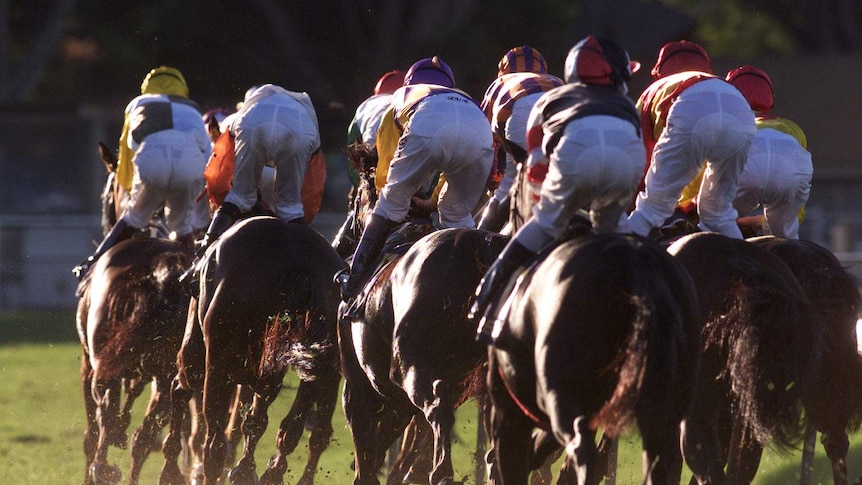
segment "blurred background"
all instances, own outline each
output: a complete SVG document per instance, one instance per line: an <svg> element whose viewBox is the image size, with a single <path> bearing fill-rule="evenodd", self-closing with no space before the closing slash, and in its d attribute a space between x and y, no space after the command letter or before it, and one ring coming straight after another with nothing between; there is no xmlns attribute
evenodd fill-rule
<svg viewBox="0 0 862 485"><path fill-rule="evenodd" d="M567 50L587 34L606 36L620 42L644 67L629 84L634 99L650 81L649 71L663 43L684 38L701 43L710 54L717 75L743 64L753 64L767 71L773 79L776 103L773 111L798 123L806 133L815 164L814 182L801 235L833 250L855 273L862 258L862 160L862 126L858 123L862 96L862 2L855 0L305 0L198 1L152 0L133 2L98 0L0 0L0 309L73 308L75 280L69 269L93 251L94 241L100 240L99 197L105 174L96 146L101 141L116 149L125 104L136 95L147 71L162 64L178 68L188 80L190 95L204 109L234 107L249 87L267 82L310 94L317 108L328 171L323 210L314 224L330 239L345 213L349 184L343 152L347 128L357 105L371 94L378 77L391 69L406 69L419 58L437 55L452 66L459 87L479 99L495 76L498 59L510 48L527 43L544 54L553 74L560 75Z"/></svg>

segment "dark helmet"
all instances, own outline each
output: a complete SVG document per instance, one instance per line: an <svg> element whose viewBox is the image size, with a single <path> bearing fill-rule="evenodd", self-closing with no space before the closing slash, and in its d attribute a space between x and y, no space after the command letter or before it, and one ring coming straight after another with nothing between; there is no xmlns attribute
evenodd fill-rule
<svg viewBox="0 0 862 485"><path fill-rule="evenodd" d="M378 81L374 89L374 94L392 93L404 84L405 72L398 70L393 70L383 75Z"/></svg>
<svg viewBox="0 0 862 485"><path fill-rule="evenodd" d="M769 112L773 106L774 102L773 86L770 77L762 70L750 65L745 65L730 71L726 76L726 80L733 85L741 92L748 102L751 108L755 111L763 113Z"/></svg>
<svg viewBox="0 0 862 485"><path fill-rule="evenodd" d="M425 84L434 84L449 87L455 87L454 75L450 67L436 56L423 59L414 63L408 70L405 76L404 85Z"/></svg>
<svg viewBox="0 0 862 485"><path fill-rule="evenodd" d="M525 45L510 49L502 58L498 64L498 77L506 74L518 72L530 72L543 74L547 72L547 64L541 53L535 49Z"/></svg>
<svg viewBox="0 0 862 485"><path fill-rule="evenodd" d="M677 73L687 71L698 71L712 74L711 63L710 59L705 49L697 43L685 40L670 42L664 45L661 49L655 65L650 72L655 80Z"/></svg>
<svg viewBox="0 0 862 485"><path fill-rule="evenodd" d="M579 82L587 84L613 85L618 86L629 80L634 72L640 68L640 63L630 60L628 53L614 41L590 35L582 40L571 49L565 61L564 75L566 83Z"/></svg>

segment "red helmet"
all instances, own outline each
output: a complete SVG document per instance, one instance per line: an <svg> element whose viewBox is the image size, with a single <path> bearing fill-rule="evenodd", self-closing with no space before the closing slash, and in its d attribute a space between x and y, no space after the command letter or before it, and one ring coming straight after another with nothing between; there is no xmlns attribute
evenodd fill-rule
<svg viewBox="0 0 862 485"><path fill-rule="evenodd" d="M640 68L640 63L630 60L628 53L614 41L590 35L582 40L571 49L566 59L564 69L564 75L566 83L581 82L587 84L613 85L618 86L631 78L632 74Z"/></svg>
<svg viewBox="0 0 862 485"><path fill-rule="evenodd" d="M397 70L393 70L383 75L378 81L374 89L374 95L389 93L392 93L403 85L405 75L403 71Z"/></svg>
<svg viewBox="0 0 862 485"><path fill-rule="evenodd" d="M498 63L498 77L506 74L519 72L547 73L547 64L541 53L535 49L525 45L509 50Z"/></svg>
<svg viewBox="0 0 862 485"><path fill-rule="evenodd" d="M774 103L773 88L771 80L767 74L762 70L750 65L745 65L730 71L726 76L726 80L733 85L741 92L748 102L753 111L765 113L770 111Z"/></svg>
<svg viewBox="0 0 862 485"><path fill-rule="evenodd" d="M711 61L705 49L697 43L685 40L666 43L661 49L655 65L652 69L651 73L655 80L677 73L687 71L698 71L712 74Z"/></svg>
<svg viewBox="0 0 862 485"><path fill-rule="evenodd" d="M454 75L450 67L436 56L432 58L426 58L416 62L410 67L405 76L404 85L425 84L435 84L453 88L455 85Z"/></svg>

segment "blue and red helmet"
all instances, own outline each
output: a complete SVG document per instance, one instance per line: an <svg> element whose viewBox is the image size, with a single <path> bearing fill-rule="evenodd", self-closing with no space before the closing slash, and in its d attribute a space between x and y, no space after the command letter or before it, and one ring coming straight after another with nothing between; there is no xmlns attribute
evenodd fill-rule
<svg viewBox="0 0 862 485"><path fill-rule="evenodd" d="M427 84L434 84L449 87L455 87L455 82L454 75L450 67L436 56L423 59L414 63L408 70L404 79L404 85Z"/></svg>
<svg viewBox="0 0 862 485"><path fill-rule="evenodd" d="M583 39L571 49L565 61L564 75L566 83L580 82L588 84L611 85L618 86L629 80L634 72L640 68L640 63L631 60L627 52L615 42L608 39L596 37L590 35Z"/></svg>

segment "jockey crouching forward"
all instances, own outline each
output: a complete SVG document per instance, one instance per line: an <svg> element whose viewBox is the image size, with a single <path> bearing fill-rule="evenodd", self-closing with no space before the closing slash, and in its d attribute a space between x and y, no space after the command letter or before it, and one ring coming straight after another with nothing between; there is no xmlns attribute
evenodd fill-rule
<svg viewBox="0 0 862 485"><path fill-rule="evenodd" d="M720 233L733 238L743 238L737 223L737 211L732 205L739 186L739 181L755 131L754 115L740 92L723 79L712 74L709 57L700 45L686 40L665 44L651 73L656 80L641 95L637 103L640 112L641 126L649 162L644 181L644 188L637 196L634 210L628 217L630 231L646 237L655 228L661 228L673 214L685 186L694 180L705 163L704 176L697 195L697 207L700 229Z"/></svg>
<svg viewBox="0 0 862 485"><path fill-rule="evenodd" d="M542 94L563 84L562 80L555 76L548 74L545 60L537 50L525 45L511 49L503 56L498 65L498 76L487 88L481 106L491 124L496 149L505 151L505 164L501 181L482 211L482 216L477 228L496 232L500 232L506 222L510 206L509 194L519 165L525 162L527 155L526 144L527 120L533 106Z"/></svg>
<svg viewBox="0 0 862 485"><path fill-rule="evenodd" d="M117 181L125 190L130 191L130 200L119 220L113 226L92 255L72 270L80 281L96 260L113 246L146 228L157 210L164 206L167 229L175 233L179 241L185 242L191 250L193 240L195 197L204 185L203 173L210 148L210 141L202 121L200 109L196 103L188 99L188 85L178 69L162 66L149 72L142 83L141 94L129 102L124 111L124 124L120 139L117 173Z"/></svg>
<svg viewBox="0 0 862 485"><path fill-rule="evenodd" d="M495 305L511 276L527 261L562 235L575 214L584 207L589 211L592 228L597 232L627 232L625 211L635 192L643 170L645 152L640 136L638 118L633 101L626 96L627 82L640 65L632 62L624 49L611 40L588 36L571 49L565 63L565 85L551 90L542 96L532 109L528 123L527 146L529 153L527 175L539 201L532 210L533 216L514 236L488 271L477 289L477 298L470 311L470 318L479 320L478 340L492 345L499 334Z"/></svg>
<svg viewBox="0 0 862 485"><path fill-rule="evenodd" d="M307 167L313 153L320 149L320 141L317 117L309 95L302 92L293 92L271 84L265 84L246 94L243 106L233 119L228 128L235 139L235 168L232 185L221 207L217 210L201 244L200 254L234 223L242 215L250 211L257 202L264 165L274 166L275 170L274 189L275 205L274 209L278 218L288 222L305 224L305 215L301 198L301 190Z"/></svg>
<svg viewBox="0 0 862 485"><path fill-rule="evenodd" d="M456 89L453 73L447 64L435 57L423 59L413 64L405 75L405 85L394 93L391 106L381 122L377 138L379 160L375 175L379 198L369 218L352 259L349 277L341 281L342 299L346 302L356 297L369 278L392 228L407 216L413 195L440 171L447 183L438 196L437 209L442 228L475 227L472 211L480 199L491 167L493 154L491 129L486 118L476 102L466 93Z"/></svg>

